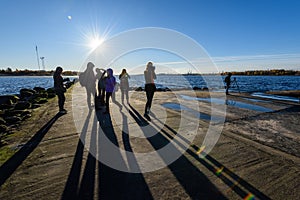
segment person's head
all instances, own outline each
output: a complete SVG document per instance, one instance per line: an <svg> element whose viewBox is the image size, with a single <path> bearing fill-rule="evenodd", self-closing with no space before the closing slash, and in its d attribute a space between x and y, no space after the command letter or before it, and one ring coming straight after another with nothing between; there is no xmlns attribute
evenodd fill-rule
<svg viewBox="0 0 300 200"><path fill-rule="evenodd" d="M231 77L232 75L232 73L229 73L228 76Z"/></svg>
<svg viewBox="0 0 300 200"><path fill-rule="evenodd" d="M87 65L87 70L91 70L96 66L91 62L89 62Z"/></svg>
<svg viewBox="0 0 300 200"><path fill-rule="evenodd" d="M58 66L57 67L55 71L55 73L61 74L63 70L62 67Z"/></svg>
<svg viewBox="0 0 300 200"><path fill-rule="evenodd" d="M147 65L147 70L154 70L156 68L154 67L152 62L148 62Z"/></svg>
<svg viewBox="0 0 300 200"><path fill-rule="evenodd" d="M113 71L110 67L108 70L107 68L107 75L109 76L113 76Z"/></svg>
<svg viewBox="0 0 300 200"><path fill-rule="evenodd" d="M127 74L126 69L122 69L122 74L126 74L126 72Z"/></svg>

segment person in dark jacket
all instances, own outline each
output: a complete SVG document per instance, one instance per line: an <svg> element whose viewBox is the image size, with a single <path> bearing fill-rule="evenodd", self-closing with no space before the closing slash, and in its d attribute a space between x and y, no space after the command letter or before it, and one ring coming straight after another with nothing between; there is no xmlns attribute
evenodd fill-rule
<svg viewBox="0 0 300 200"><path fill-rule="evenodd" d="M105 83L106 99L105 103L106 105L106 112L105 110L104 114L109 114L109 100L113 93L115 89L116 81L116 80L113 74L113 70L110 68L106 70L107 74L107 77L105 79Z"/></svg>
<svg viewBox="0 0 300 200"><path fill-rule="evenodd" d="M154 81L155 78L156 80L155 68L152 62L148 62L147 65L146 69L144 72L145 84L145 88L147 100L145 107L145 111L144 115L148 120L149 116L149 114L151 107L154 94L155 90L156 92L156 87Z"/></svg>
<svg viewBox="0 0 300 200"><path fill-rule="evenodd" d="M229 73L225 78L224 83L225 81L226 87L226 95L229 95L229 89L231 85L231 79L232 73Z"/></svg>
<svg viewBox="0 0 300 200"><path fill-rule="evenodd" d="M97 75L96 73L96 78L98 81L98 97L100 100L100 104L103 105L105 104L105 100L104 102L105 96L105 79L104 75L106 74L106 70L97 68L96 71Z"/></svg>
<svg viewBox="0 0 300 200"><path fill-rule="evenodd" d="M66 89L63 83L63 82L68 81L69 81L69 78L63 79L63 77L61 75L63 70L62 67L58 66L55 71L53 76L54 82L54 88L56 93L58 97L59 112L62 114L64 114L68 112L64 109L65 97L64 93L66 92Z"/></svg>

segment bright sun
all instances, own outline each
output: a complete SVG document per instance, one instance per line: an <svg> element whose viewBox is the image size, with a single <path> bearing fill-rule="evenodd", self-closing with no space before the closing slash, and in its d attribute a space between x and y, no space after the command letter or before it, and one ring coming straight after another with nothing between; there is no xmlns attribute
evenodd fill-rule
<svg viewBox="0 0 300 200"><path fill-rule="evenodd" d="M104 40L102 38L96 37L95 38L91 38L89 42L89 47L92 49L96 49Z"/></svg>

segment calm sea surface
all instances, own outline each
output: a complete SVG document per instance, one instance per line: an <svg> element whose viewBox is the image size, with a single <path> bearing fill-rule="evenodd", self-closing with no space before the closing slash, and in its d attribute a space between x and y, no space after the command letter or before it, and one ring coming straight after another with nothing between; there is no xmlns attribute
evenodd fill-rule
<svg viewBox="0 0 300 200"><path fill-rule="evenodd" d="M251 93L256 92L263 92L275 90L300 90L300 76L232 76L232 81L234 77L236 82L233 82L233 86L232 91L236 91L249 92ZM224 77L216 76L197 76L191 75L187 76L175 75L158 75L156 82L158 87L167 87L171 89L177 89L198 87L200 88L207 87L213 90L219 90L223 89L223 83ZM24 76L0 76L0 95L11 94L15 94L19 93L20 89L25 88L29 88L31 89L37 86L47 88L53 87L53 78L49 76L40 77ZM144 87L144 77L141 75L132 75L130 81L130 87ZM69 77L71 81L77 77ZM118 83L120 81L117 79Z"/></svg>

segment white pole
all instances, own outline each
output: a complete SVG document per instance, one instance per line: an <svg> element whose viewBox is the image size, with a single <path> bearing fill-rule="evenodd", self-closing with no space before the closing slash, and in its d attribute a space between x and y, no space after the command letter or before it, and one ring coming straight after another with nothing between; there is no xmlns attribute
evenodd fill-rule
<svg viewBox="0 0 300 200"><path fill-rule="evenodd" d="M40 71L40 66L38 52L38 48L36 44L36 51L37 57L38 67Z"/></svg>

